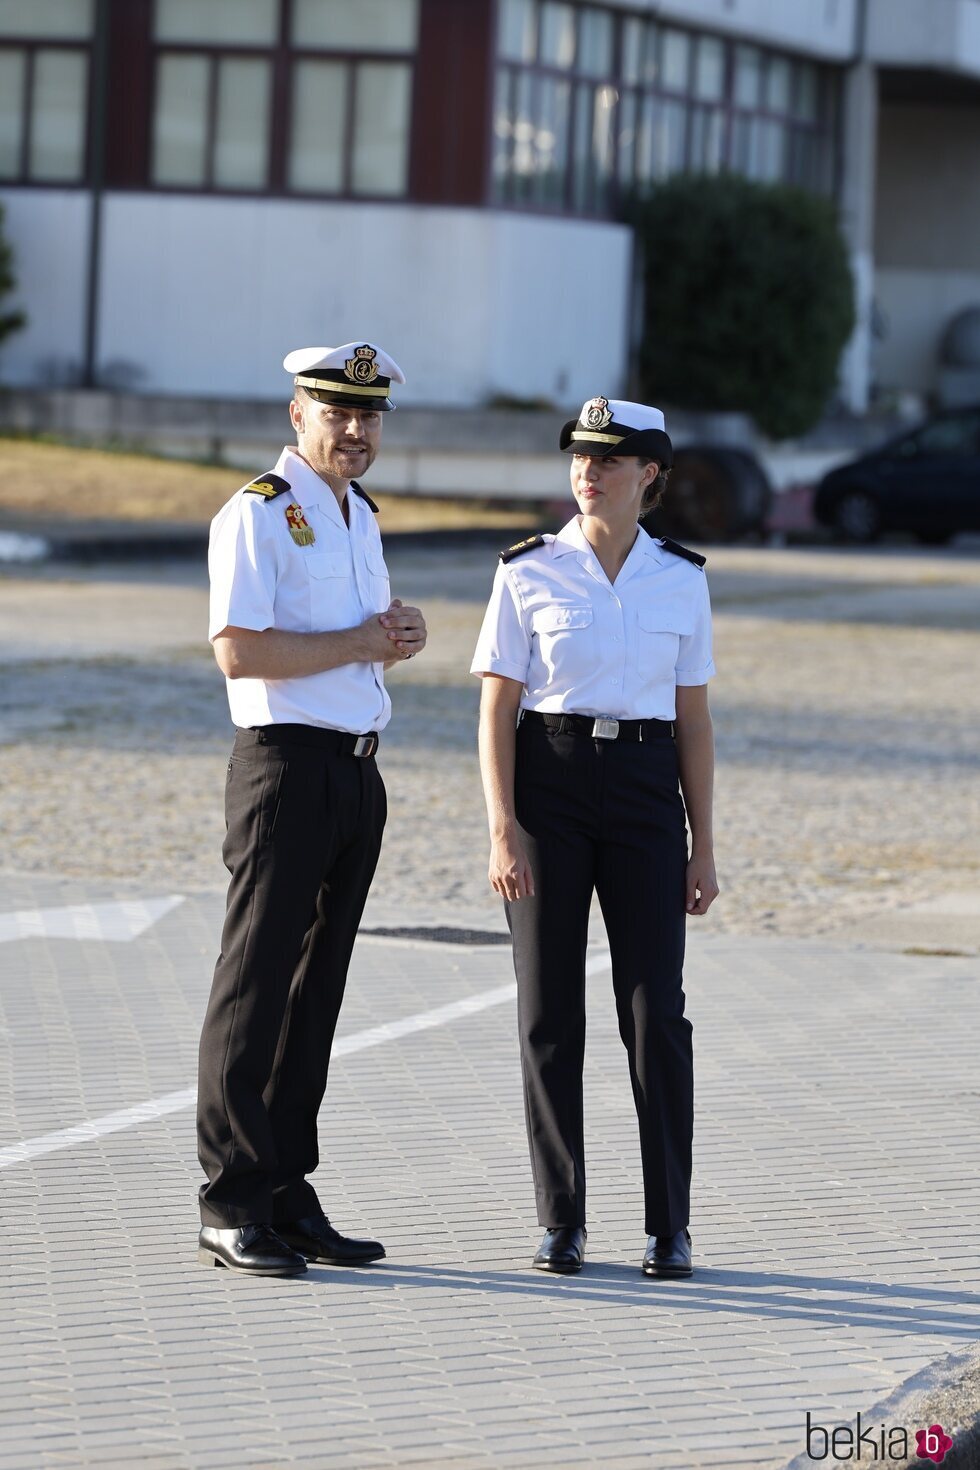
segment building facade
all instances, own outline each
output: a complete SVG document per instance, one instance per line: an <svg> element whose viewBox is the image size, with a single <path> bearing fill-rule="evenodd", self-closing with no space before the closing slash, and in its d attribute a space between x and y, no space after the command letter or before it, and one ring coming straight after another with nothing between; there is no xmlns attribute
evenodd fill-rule
<svg viewBox="0 0 980 1470"><path fill-rule="evenodd" d="M0 380L11 384L88 385L223 397L281 396L281 355L298 344L375 336L406 364L405 403L468 406L510 399L575 404L601 384L612 394L626 387L637 314L631 232L619 221L622 196L685 168L791 182L837 199L858 285L859 325L842 367L842 398L861 410L871 389L932 391L940 333L956 309L980 302L980 197L973 182L980 150L980 0L638 0L617 4L564 0L0 0L0 189L28 327L0 347Z"/></svg>

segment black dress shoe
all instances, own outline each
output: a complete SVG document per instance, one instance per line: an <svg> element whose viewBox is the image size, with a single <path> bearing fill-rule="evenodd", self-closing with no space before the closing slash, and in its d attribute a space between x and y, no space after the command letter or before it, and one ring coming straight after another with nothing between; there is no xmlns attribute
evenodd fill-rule
<svg viewBox="0 0 980 1470"><path fill-rule="evenodd" d="M539 1248L532 1261L532 1267L560 1274L572 1274L581 1271L584 1261L587 1232L584 1226L574 1227L557 1227L546 1231Z"/></svg>
<svg viewBox="0 0 980 1470"><path fill-rule="evenodd" d="M198 1261L208 1266L221 1267L251 1275L264 1276L292 1276L304 1273L307 1269L304 1257L290 1248L269 1225L251 1223L239 1228L202 1227L199 1238Z"/></svg>
<svg viewBox="0 0 980 1470"><path fill-rule="evenodd" d="M299 1252L309 1261L346 1266L363 1265L385 1257L386 1253L383 1245L378 1241L346 1238L333 1227L323 1214L286 1223L276 1223L276 1233L294 1250Z"/></svg>
<svg viewBox="0 0 980 1470"><path fill-rule="evenodd" d="M691 1236L685 1228L671 1236L650 1236L642 1264L643 1273L649 1276L662 1277L690 1277L693 1273L691 1243Z"/></svg>

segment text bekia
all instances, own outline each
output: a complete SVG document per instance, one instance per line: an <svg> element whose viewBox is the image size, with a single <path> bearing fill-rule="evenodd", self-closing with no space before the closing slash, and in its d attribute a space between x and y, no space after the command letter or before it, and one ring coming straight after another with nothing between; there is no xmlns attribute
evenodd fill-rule
<svg viewBox="0 0 980 1470"><path fill-rule="evenodd" d="M820 1461L905 1462L910 1456L909 1436L904 1427L879 1425L874 1428L862 1429L861 1413L857 1413L855 1427L847 1425L827 1428L813 1421L811 1413L806 1411L806 1453L809 1460ZM954 1442L939 1424L934 1424L927 1428L916 1431L916 1456L940 1465Z"/></svg>

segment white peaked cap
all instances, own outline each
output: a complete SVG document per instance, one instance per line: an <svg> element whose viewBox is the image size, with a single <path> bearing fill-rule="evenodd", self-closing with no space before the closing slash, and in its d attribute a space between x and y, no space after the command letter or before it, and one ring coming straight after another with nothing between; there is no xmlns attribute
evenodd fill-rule
<svg viewBox="0 0 980 1470"><path fill-rule="evenodd" d="M609 399L607 403L614 422L622 427L637 431L654 429L666 432L664 413L658 409L651 406L629 401ZM580 417L584 422L591 406L597 400L589 400L583 406Z"/></svg>
<svg viewBox="0 0 980 1470"><path fill-rule="evenodd" d="M364 348L369 348L374 356L370 359L375 365L378 373L393 382L402 383L406 381L401 368L387 353L376 344L368 342L351 342L339 347L315 347L296 349L287 354L283 361L284 370L292 374L303 374L322 369L344 372L348 362L357 360L358 356L364 355Z"/></svg>

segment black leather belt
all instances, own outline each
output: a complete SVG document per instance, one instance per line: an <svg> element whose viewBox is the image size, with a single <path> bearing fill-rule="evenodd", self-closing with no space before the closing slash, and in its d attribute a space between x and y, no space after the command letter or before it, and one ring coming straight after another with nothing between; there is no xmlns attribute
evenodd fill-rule
<svg viewBox="0 0 980 1470"><path fill-rule="evenodd" d="M298 745L326 749L334 753L365 758L374 755L379 745L379 733L373 732L358 735L326 728L299 724L277 723L272 725L248 727L254 732L258 743L274 745Z"/></svg>
<svg viewBox="0 0 980 1470"><path fill-rule="evenodd" d="M673 738L673 722L659 719L633 720L620 720L610 717L599 717L571 714L553 714L525 710L522 714L522 721L531 721L542 724L548 729L557 733L570 733L600 740L622 740L640 743L660 738Z"/></svg>

